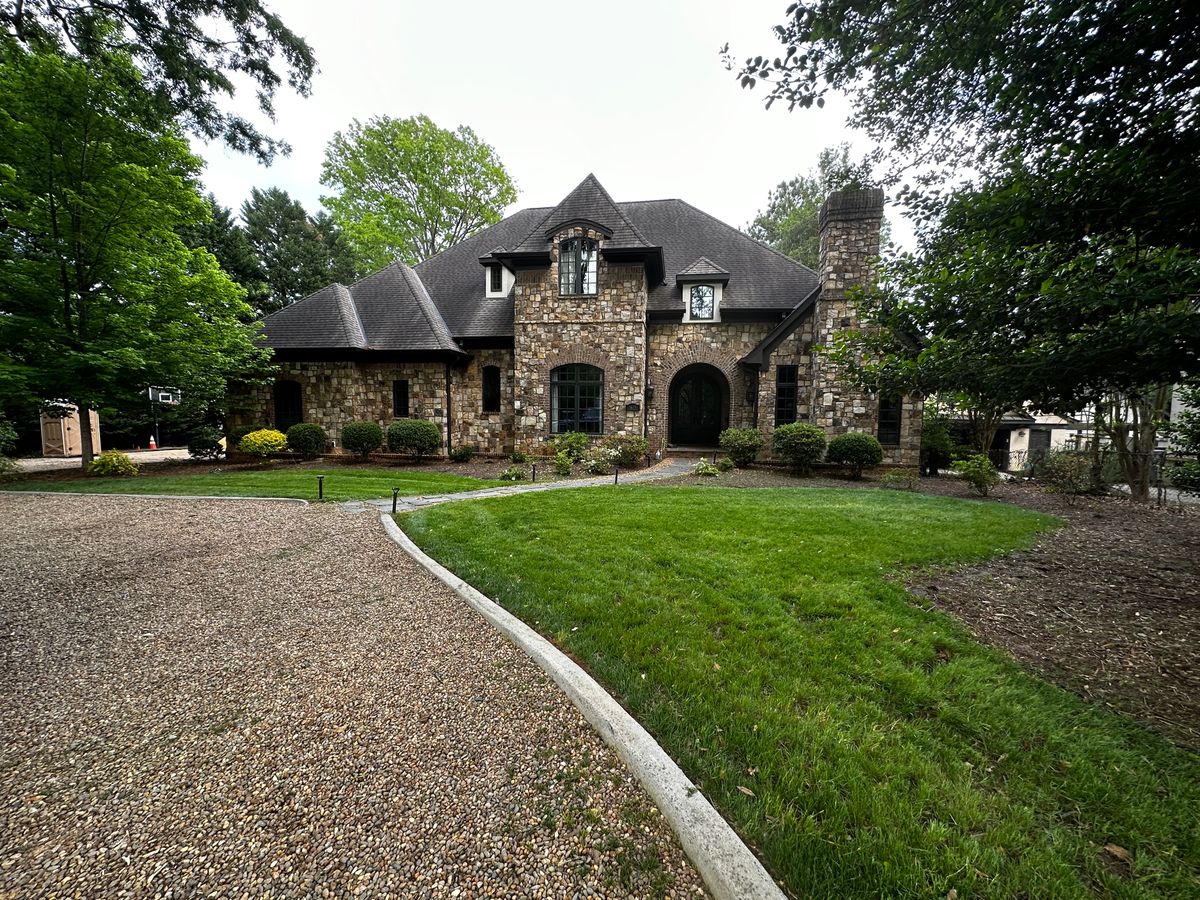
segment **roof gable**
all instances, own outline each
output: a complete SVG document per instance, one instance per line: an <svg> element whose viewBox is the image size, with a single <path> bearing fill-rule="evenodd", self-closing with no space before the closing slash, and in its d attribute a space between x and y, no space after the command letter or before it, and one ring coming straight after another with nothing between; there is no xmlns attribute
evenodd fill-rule
<svg viewBox="0 0 1200 900"><path fill-rule="evenodd" d="M653 247L630 221L593 174L589 175L569 193L515 248L516 252L532 252L546 249L555 233L573 225L589 226L605 234L607 248L649 248Z"/></svg>

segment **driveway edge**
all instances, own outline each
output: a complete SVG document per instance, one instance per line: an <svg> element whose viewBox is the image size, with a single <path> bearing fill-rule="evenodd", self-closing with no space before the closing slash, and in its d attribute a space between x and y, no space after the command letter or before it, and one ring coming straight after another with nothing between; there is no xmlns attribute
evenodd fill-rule
<svg viewBox="0 0 1200 900"><path fill-rule="evenodd" d="M615 750L659 808L712 895L719 900L742 898L783 900L784 895L763 866L725 820L655 740L626 710L579 666L533 629L424 553L387 513L380 515L386 534L429 572L438 578L545 671L609 746Z"/></svg>
<svg viewBox="0 0 1200 900"><path fill-rule="evenodd" d="M208 495L178 495L127 493L84 492L20 490L14 491L0 489L0 495L9 496L29 495L34 496L101 497L135 498L140 499L205 501L212 500L271 502L309 506L311 501L295 498L259 497L231 495L222 496Z"/></svg>

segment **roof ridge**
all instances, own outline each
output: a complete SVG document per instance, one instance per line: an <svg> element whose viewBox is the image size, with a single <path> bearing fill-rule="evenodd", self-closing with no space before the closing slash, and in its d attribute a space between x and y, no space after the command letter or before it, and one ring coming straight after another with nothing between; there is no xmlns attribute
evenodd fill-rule
<svg viewBox="0 0 1200 900"><path fill-rule="evenodd" d="M466 241L478 237L486 232L523 213L532 212L542 209L548 209L547 216L555 207L524 207L494 223L446 247L434 254L420 261L413 267L414 271L418 267L441 256L451 250L459 246Z"/></svg>
<svg viewBox="0 0 1200 900"><path fill-rule="evenodd" d="M401 263L400 272L413 294L418 306L426 320L431 332L438 338L439 342L448 345L442 348L461 351L461 347L457 343L419 276L413 268Z"/></svg>
<svg viewBox="0 0 1200 900"><path fill-rule="evenodd" d="M641 241L647 246L653 246L641 232L628 218L615 200L593 173L589 173L588 178L584 180L591 179L604 197L612 206L625 224L634 234Z"/></svg>
<svg viewBox="0 0 1200 900"><path fill-rule="evenodd" d="M358 309L352 293L348 287L336 282L333 286L337 301L338 308L345 320L344 324L348 333L348 338L352 339L358 347L363 348L369 346ZM350 315L354 316L351 323L346 309L348 305Z"/></svg>
<svg viewBox="0 0 1200 900"><path fill-rule="evenodd" d="M798 267L803 269L819 278L819 274L815 270L760 241L755 239L738 228L727 223L722 220L684 200L680 199L676 202L681 203L698 213L718 223L741 238L754 244L764 249Z"/></svg>

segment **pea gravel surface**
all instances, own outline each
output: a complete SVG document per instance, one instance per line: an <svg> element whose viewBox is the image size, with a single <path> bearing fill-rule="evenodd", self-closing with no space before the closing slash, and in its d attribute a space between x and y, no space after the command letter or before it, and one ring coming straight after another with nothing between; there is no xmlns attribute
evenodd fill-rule
<svg viewBox="0 0 1200 900"><path fill-rule="evenodd" d="M0 495L0 896L271 897L690 897L704 894L700 882L659 813L625 768L543 673L385 537L373 513L269 503Z"/></svg>

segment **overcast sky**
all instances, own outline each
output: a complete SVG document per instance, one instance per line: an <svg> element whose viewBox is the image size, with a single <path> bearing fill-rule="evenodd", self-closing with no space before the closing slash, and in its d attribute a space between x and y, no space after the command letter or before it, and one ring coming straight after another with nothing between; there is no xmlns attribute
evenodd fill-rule
<svg viewBox="0 0 1200 900"><path fill-rule="evenodd" d="M848 139L860 154L868 148L865 139L845 129L846 105L836 100L820 110L763 109L763 90L745 91L721 64L718 50L728 40L737 59L780 51L770 28L784 21L788 0L606 0L600 3L457 0L375 0L273 0L272 9L313 45L320 68L309 99L282 90L277 101L277 122L271 132L293 145L292 155L267 168L215 145L198 148L208 162L204 181L224 205L238 209L253 187L281 186L315 212L322 192L319 178L324 149L332 134L356 118L426 114L444 129L466 124L495 149L519 188L517 207L553 205L591 171L618 201L679 197L735 226L743 226L764 203L772 186L814 166L821 148ZM238 108L253 108L253 96L239 96Z"/></svg>

